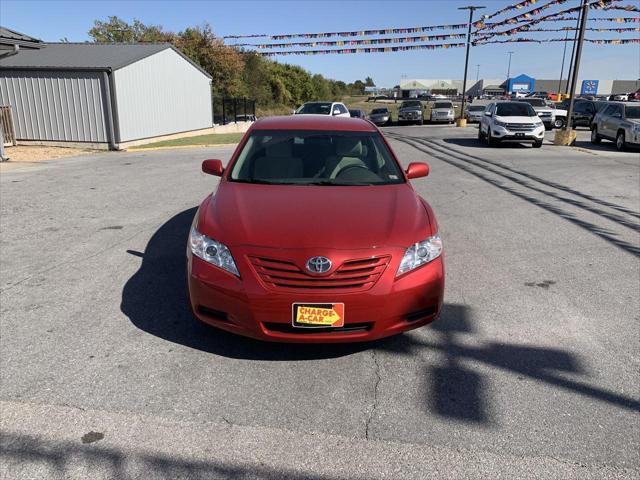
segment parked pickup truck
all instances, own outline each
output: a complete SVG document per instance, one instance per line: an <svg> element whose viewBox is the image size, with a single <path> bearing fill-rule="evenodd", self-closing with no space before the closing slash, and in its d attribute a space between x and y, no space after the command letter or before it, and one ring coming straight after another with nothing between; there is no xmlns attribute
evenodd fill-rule
<svg viewBox="0 0 640 480"><path fill-rule="evenodd" d="M528 97L527 98L517 99L518 102L526 102L532 106L544 124L546 130L550 130L553 128L561 128L566 124L567 114L566 110L559 109L554 106L549 106L544 99Z"/></svg>

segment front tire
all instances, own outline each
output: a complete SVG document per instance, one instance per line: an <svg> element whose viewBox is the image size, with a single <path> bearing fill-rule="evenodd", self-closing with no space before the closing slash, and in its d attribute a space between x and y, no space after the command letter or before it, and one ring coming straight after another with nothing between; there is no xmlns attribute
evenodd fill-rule
<svg viewBox="0 0 640 480"><path fill-rule="evenodd" d="M481 129L479 125L478 130L478 139L481 143L484 139L484 134L483 134Z"/></svg>
<svg viewBox="0 0 640 480"><path fill-rule="evenodd" d="M619 131L616 137L616 147L618 151L624 151L626 150L626 146L625 135L624 131Z"/></svg>
<svg viewBox="0 0 640 480"><path fill-rule="evenodd" d="M494 147L498 146L499 142L498 140L494 139L491 133L491 129L489 128L487 132L487 143L489 146Z"/></svg>
<svg viewBox="0 0 640 480"><path fill-rule="evenodd" d="M592 129L591 134L591 143L594 144L600 144L601 142L601 138L597 132L597 128L595 125Z"/></svg>
<svg viewBox="0 0 640 480"><path fill-rule="evenodd" d="M565 120L562 118L556 118L553 125L555 127L553 128L559 129L563 128L565 125Z"/></svg>
<svg viewBox="0 0 640 480"><path fill-rule="evenodd" d="M535 141L532 146L534 147L532 148L541 148L543 144L543 142L541 141Z"/></svg>

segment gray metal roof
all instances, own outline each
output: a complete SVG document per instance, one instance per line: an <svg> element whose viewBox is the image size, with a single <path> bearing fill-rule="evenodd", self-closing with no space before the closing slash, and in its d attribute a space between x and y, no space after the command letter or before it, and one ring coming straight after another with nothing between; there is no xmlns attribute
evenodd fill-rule
<svg viewBox="0 0 640 480"><path fill-rule="evenodd" d="M22 33L0 26L0 45L19 45L27 48L31 47L35 48L39 48L44 45L42 41L38 39Z"/></svg>
<svg viewBox="0 0 640 480"><path fill-rule="evenodd" d="M84 43L50 43L45 47L38 50L21 51L19 54L4 58L0 58L0 69L73 70L100 70L113 71L124 67L149 56L171 48L207 76L211 78L204 70L170 44L166 43L112 44Z"/></svg>

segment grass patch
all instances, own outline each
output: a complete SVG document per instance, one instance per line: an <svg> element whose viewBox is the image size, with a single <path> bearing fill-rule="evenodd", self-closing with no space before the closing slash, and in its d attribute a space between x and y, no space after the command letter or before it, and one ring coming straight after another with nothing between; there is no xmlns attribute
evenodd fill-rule
<svg viewBox="0 0 640 480"><path fill-rule="evenodd" d="M199 145L204 146L208 145L227 144L234 144L239 142L244 134L245 133L220 133L216 134L209 134L190 137L186 137L175 139L157 142L130 148L133 150L161 147L196 146Z"/></svg>

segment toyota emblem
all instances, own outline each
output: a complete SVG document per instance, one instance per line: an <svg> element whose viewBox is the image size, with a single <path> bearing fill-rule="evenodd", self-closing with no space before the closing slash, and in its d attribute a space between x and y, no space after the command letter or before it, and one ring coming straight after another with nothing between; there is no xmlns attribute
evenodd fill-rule
<svg viewBox="0 0 640 480"><path fill-rule="evenodd" d="M307 262L306 267L310 272L319 274L328 272L332 266L332 262L328 258L321 256L311 257Z"/></svg>

